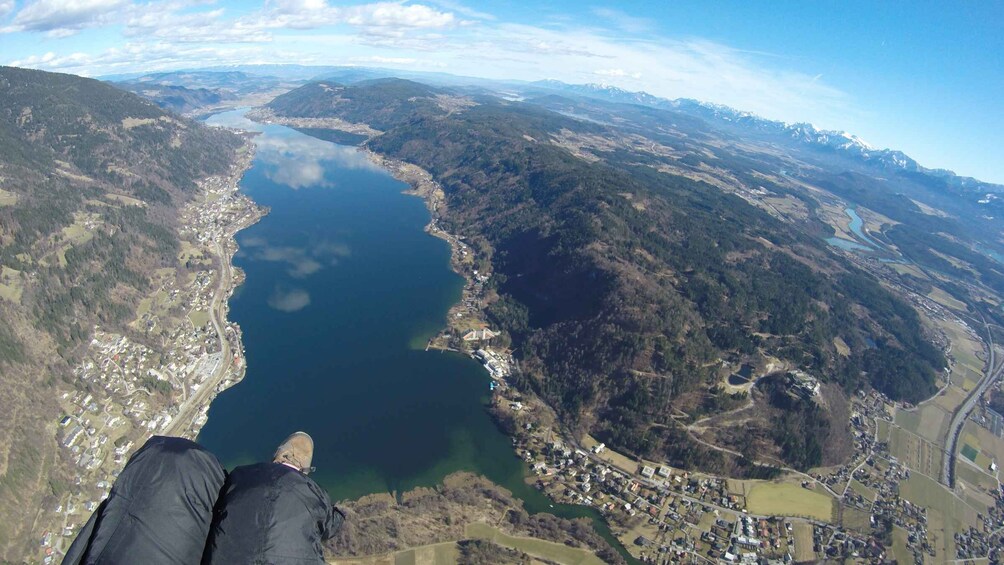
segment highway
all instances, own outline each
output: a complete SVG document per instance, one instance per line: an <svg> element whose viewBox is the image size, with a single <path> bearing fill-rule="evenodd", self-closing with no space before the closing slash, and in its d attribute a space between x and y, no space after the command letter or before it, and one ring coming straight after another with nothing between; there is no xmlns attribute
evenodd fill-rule
<svg viewBox="0 0 1004 565"><path fill-rule="evenodd" d="M954 488L955 455L957 452L958 444L962 429L978 400L1004 373L1004 362L1000 367L996 365L995 347L993 339L993 333L984 318L988 341L989 357L985 376L980 383L970 394L965 401L953 415L946 439L946 450L943 460L941 482L950 488Z"/></svg>

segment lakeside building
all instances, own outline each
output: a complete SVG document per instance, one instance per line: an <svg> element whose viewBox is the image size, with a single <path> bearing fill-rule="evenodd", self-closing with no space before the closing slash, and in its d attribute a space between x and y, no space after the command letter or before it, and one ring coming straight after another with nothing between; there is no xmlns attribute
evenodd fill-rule
<svg viewBox="0 0 1004 565"><path fill-rule="evenodd" d="M487 341L499 335L499 332L495 332L486 327L479 330L472 330L463 335L462 339L469 342L476 341Z"/></svg>

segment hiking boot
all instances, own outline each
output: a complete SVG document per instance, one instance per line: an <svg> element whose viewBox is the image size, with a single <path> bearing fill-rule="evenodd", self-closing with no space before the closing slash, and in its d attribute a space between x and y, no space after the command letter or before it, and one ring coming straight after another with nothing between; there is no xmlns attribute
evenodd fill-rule
<svg viewBox="0 0 1004 565"><path fill-rule="evenodd" d="M277 449L274 456L273 462L287 465L297 469L303 473L306 474L313 470L311 466L313 451L313 440L307 433L298 431L289 436Z"/></svg>

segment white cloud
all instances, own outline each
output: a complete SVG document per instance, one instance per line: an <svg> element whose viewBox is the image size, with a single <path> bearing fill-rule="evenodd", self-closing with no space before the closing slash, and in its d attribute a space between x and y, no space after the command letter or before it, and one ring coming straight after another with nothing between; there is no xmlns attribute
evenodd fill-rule
<svg viewBox="0 0 1004 565"><path fill-rule="evenodd" d="M268 0L257 10L234 16L198 0L177 0L153 5L123 0L85 0L67 14L58 15L59 0L40 0L23 8L15 17L24 26L51 33L71 32L86 25L106 25L112 18L109 6L122 6L114 15L129 43L99 52L62 52L55 41L45 49L51 54L20 56L13 64L85 74L95 74L248 63L363 64L422 67L487 78L532 80L554 78L575 83L597 81L670 98L685 97L715 102L789 121L812 120L828 127L840 127L851 109L848 96L815 74L780 69L776 58L734 49L719 43L697 39L680 39L625 32L625 28L641 29L647 22L604 7L595 12L606 20L606 28L551 23L549 27L501 22L463 12L467 9L448 0L417 2L375 2L352 5L334 5L326 0ZM293 187L322 181L317 163L308 162L285 181Z"/></svg>
<svg viewBox="0 0 1004 565"><path fill-rule="evenodd" d="M287 29L302 30L337 25L352 26L374 34L404 34L409 30L449 28L463 23L451 12L416 3L392 2L378 2L345 6L331 6L324 0L269 0L262 8L246 16L226 20L222 8L207 9L205 0L176 0L142 3L129 0L36 0L21 8L8 26L0 29L0 33L23 32L45 32L49 37L58 38L75 34L84 29L121 24L125 37L159 38L179 42L243 43L269 41L272 37L269 30ZM0 16L14 9L13 0L0 0Z"/></svg>
<svg viewBox="0 0 1004 565"><path fill-rule="evenodd" d="M620 78L629 77L635 79L640 79L643 75L639 72L631 72L631 73L619 68L615 68L611 69L599 69L593 72L594 74L605 77Z"/></svg>
<svg viewBox="0 0 1004 565"><path fill-rule="evenodd" d="M55 36L63 36L86 27L110 23L115 16L116 12L127 5L127 0L36 0L25 5L15 16L11 26L13 31L32 31L49 32Z"/></svg>
<svg viewBox="0 0 1004 565"><path fill-rule="evenodd" d="M442 8L472 19L493 21L497 19L495 15L481 11L476 10L453 0L430 0L430 3Z"/></svg>
<svg viewBox="0 0 1004 565"><path fill-rule="evenodd" d="M616 9L606 8L593 8L593 13L603 19L611 23L617 28L623 31L634 34L642 34L650 32L654 29L655 23L651 19L640 17L632 16Z"/></svg>
<svg viewBox="0 0 1004 565"><path fill-rule="evenodd" d="M15 5L13 0L0 0L0 18L5 17L13 11Z"/></svg>
<svg viewBox="0 0 1004 565"><path fill-rule="evenodd" d="M380 2L348 6L331 6L324 0L272 0L267 2L262 12L243 19L244 26L265 28L310 29L342 24L379 31L451 27L460 23L453 13L443 11L421 4L411 4L400 2Z"/></svg>
<svg viewBox="0 0 1004 565"><path fill-rule="evenodd" d="M161 41L142 41L128 43L96 53L78 52L62 55L51 52L41 55L33 55L11 61L10 65L68 72L89 76L137 70L155 71L186 66L213 64L217 65L272 62L272 57L288 60L297 55L279 50L267 54L257 47L213 47L189 45L179 45Z"/></svg>

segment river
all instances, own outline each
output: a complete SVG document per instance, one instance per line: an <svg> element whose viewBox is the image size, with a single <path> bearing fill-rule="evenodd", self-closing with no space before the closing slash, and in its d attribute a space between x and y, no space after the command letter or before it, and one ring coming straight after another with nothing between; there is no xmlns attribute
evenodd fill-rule
<svg viewBox="0 0 1004 565"><path fill-rule="evenodd" d="M850 219L849 228L859 239L868 245L837 237L831 237L826 239L828 244L850 251L871 251L882 247L865 235L862 229L863 225L863 220L859 217L854 208L849 207L844 210Z"/></svg>
<svg viewBox="0 0 1004 565"><path fill-rule="evenodd" d="M424 344L443 324L447 309L459 299L464 281L449 268L449 244L423 232L430 215L420 199L402 193L407 187L354 148L318 139L282 126L254 124L235 111L209 117L207 123L258 131L256 158L241 182L241 191L271 211L260 222L236 235L240 249L233 262L248 275L230 301L230 319L241 325L247 358L246 378L214 399L198 441L213 451L227 467L269 459L276 445L295 429L309 432L315 440L314 478L337 500L435 485L450 473L463 470L478 473L514 492L530 513L545 511L567 518L589 517L602 535L624 554L594 508L554 504L525 482L527 469L485 410L490 380L482 366L464 355L424 350Z"/></svg>

